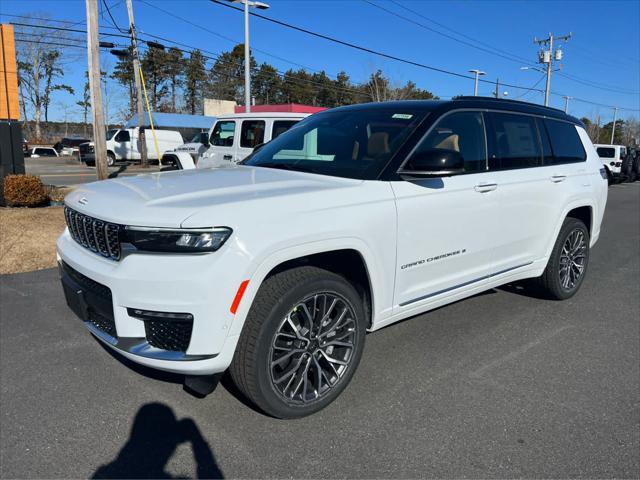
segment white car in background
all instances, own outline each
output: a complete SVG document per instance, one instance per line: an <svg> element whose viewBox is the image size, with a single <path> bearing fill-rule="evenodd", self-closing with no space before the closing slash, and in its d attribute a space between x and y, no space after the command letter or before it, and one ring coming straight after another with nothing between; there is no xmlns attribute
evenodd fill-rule
<svg viewBox="0 0 640 480"><path fill-rule="evenodd" d="M253 152L254 148L272 140L288 130L294 125L311 114L305 113L294 113L274 112L272 113L241 113L219 117L209 132L208 144L205 150L197 155L190 151L181 151L179 148L171 152L167 152L163 158L163 163L175 164L179 169L207 168L232 165L240 162Z"/></svg>
<svg viewBox="0 0 640 480"><path fill-rule="evenodd" d="M621 169L623 161L626 155L626 147L621 145L601 144L594 144L594 146L602 163L607 170L610 181L617 182L622 180Z"/></svg>
<svg viewBox="0 0 640 480"><path fill-rule="evenodd" d="M606 173L581 122L559 110L521 102L463 96L451 101L406 101L354 105L316 113L254 152L243 164L235 165L236 156L224 167L194 171L173 171L114 179L79 186L64 199L67 228L56 243L66 301L92 334L118 353L139 364L185 375L185 384L205 394L212 389L215 375L229 369L235 384L248 399L270 415L284 418L301 417L322 409L340 395L352 377L364 351L365 333L513 281L534 277L547 297L561 301L577 294L588 270L590 250L599 237L607 196ZM241 132L254 130L245 140L259 142L255 120L244 128L245 117L233 117L214 131L214 140L232 149ZM267 133L282 116L263 122ZM420 365L415 375L428 375L428 366Z"/></svg>
<svg viewBox="0 0 640 480"><path fill-rule="evenodd" d="M141 157L140 148L140 127L133 127L125 129L115 129L107 131L106 138L107 158L107 162L110 167L121 161L140 161ZM185 143L179 131L159 129L155 130L155 140L151 129L147 128L144 131L144 135L148 160L153 161L160 159L167 150L172 150ZM80 156L82 161L91 166L95 164L94 142L90 142L80 145Z"/></svg>

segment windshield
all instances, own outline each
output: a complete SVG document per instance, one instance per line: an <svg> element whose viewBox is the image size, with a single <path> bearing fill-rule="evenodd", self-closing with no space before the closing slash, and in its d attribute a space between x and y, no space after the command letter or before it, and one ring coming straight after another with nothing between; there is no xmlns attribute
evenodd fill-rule
<svg viewBox="0 0 640 480"><path fill-rule="evenodd" d="M107 130L106 135L106 140L110 140L115 134L117 131L118 133L118 129L109 129L111 130Z"/></svg>
<svg viewBox="0 0 640 480"><path fill-rule="evenodd" d="M261 148L245 161L245 165L293 170L357 179L375 179L428 112L415 109L376 109L366 108L322 113L308 117Z"/></svg>

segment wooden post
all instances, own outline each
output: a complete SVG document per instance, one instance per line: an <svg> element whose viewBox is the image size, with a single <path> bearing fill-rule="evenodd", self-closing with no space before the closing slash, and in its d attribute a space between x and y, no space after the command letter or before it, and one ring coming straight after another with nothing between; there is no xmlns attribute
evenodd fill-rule
<svg viewBox="0 0 640 480"><path fill-rule="evenodd" d="M89 82L91 97L93 124L94 150L97 174L99 180L106 179L108 175L107 168L106 134L104 120L102 92L100 69L98 28L98 15L97 0L86 0L87 24L87 42Z"/></svg>

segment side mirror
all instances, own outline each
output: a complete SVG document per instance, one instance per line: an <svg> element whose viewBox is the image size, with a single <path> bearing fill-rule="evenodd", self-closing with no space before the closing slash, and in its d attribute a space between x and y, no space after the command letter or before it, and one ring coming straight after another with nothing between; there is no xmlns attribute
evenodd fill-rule
<svg viewBox="0 0 640 480"><path fill-rule="evenodd" d="M209 139L208 132L202 132L200 136L200 143L201 143L206 147L210 146L209 145Z"/></svg>
<svg viewBox="0 0 640 480"><path fill-rule="evenodd" d="M432 149L426 151L415 153L398 173L403 177L436 177L457 175L464 172L464 161L460 153L454 150L436 149Z"/></svg>

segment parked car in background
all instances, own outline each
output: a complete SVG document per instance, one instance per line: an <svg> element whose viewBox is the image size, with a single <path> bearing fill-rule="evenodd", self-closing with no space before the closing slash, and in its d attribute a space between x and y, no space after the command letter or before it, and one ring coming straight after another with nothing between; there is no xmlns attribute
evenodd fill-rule
<svg viewBox="0 0 640 480"><path fill-rule="evenodd" d="M626 153L623 159L621 169L621 174L625 182L635 182L637 178L637 170L636 172L637 163L635 160L636 155L636 151L631 148L627 148Z"/></svg>
<svg viewBox="0 0 640 480"><path fill-rule="evenodd" d="M195 166L200 158L209 147L209 139L210 131L207 132L201 132L195 135L190 142L184 144L172 150L168 150L163 154L162 161L163 165L172 165L176 167L180 166L179 156L182 155L186 158L186 155L190 155Z"/></svg>
<svg viewBox="0 0 640 480"><path fill-rule="evenodd" d="M58 142L53 146L60 155L66 156L70 156L75 153L79 153L79 146L84 143L90 142L91 140L86 138L76 137L64 137Z"/></svg>
<svg viewBox="0 0 640 480"><path fill-rule="evenodd" d="M622 174L622 163L626 153L626 147L621 145L598 144L594 144L599 157L607 171L609 183L618 183L623 181L624 177Z"/></svg>
<svg viewBox="0 0 640 480"><path fill-rule="evenodd" d="M324 408L347 387L363 354L365 333L510 282L534 277L544 295L555 300L569 299L579 291L589 267L590 249L599 238L607 197L607 175L581 121L558 110L521 102L464 96L451 101L407 101L351 105L314 114L254 152L244 163L197 171L177 171L89 183L65 197L67 228L56 243L66 301L97 339L135 363L185 375L187 385L207 394L213 381L205 376L228 370L240 391L264 412L282 418L303 417ZM232 148L232 140L245 138L247 148L257 146L270 125L241 124L246 117L234 117L215 129L212 141ZM378 395L385 383L371 382Z"/></svg>
<svg viewBox="0 0 640 480"><path fill-rule="evenodd" d="M138 126L133 128L112 130L107 131L107 162L110 167L121 161L140 161L141 157L140 148L140 130ZM151 161L157 161L168 150L172 150L184 143L182 136L178 131L168 130L155 130L155 135L157 142L158 151L156 151L156 143L151 129L144 129L144 134L147 152L147 158ZM81 145L80 152L82 161L91 166L95 165L95 160L94 145L92 141Z"/></svg>
<svg viewBox="0 0 640 480"><path fill-rule="evenodd" d="M33 147L30 152L30 158L49 157L59 157L58 153L55 148L51 147Z"/></svg>
<svg viewBox="0 0 640 480"><path fill-rule="evenodd" d="M208 141L208 148L194 160L194 156L176 151L167 154L167 159L173 162L181 169L206 168L236 164L240 162L253 152L255 147L273 140L310 114L306 113L274 112L262 112L260 113L249 113L233 114L219 117L211 129Z"/></svg>

